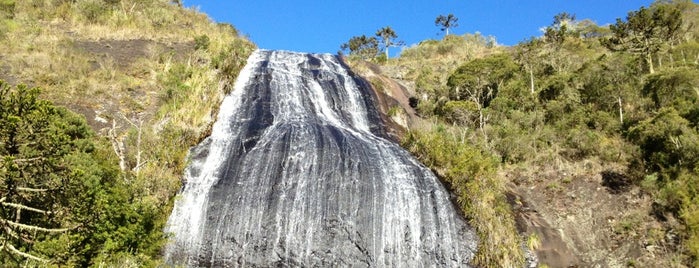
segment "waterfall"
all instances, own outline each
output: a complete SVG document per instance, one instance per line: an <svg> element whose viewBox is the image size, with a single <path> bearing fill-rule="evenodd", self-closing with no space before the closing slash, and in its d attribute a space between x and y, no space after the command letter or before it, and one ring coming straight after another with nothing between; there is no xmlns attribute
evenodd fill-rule
<svg viewBox="0 0 699 268"><path fill-rule="evenodd" d="M166 228L173 238L164 251L168 264L195 267L438 267L467 267L476 249L476 236L450 201L449 194L434 175L401 147L389 140L375 106L372 93L364 81L354 76L336 56L325 54L307 54L279 51L258 50L252 54L237 80L233 92L224 99L210 137L190 151L190 162L185 173L185 186L177 198Z"/></svg>

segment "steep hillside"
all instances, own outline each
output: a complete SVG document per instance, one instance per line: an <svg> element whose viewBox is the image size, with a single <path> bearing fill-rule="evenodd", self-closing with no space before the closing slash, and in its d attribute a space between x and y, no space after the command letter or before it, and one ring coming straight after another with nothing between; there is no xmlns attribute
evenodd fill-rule
<svg viewBox="0 0 699 268"><path fill-rule="evenodd" d="M516 257L523 261L518 248L519 243L537 253L539 265L555 267L582 266L680 267L697 265L697 197L695 189L697 174L697 111L699 96L697 89L697 22L699 9L692 1L659 1L650 6L620 16L621 20L613 26L598 26L588 20L576 20L568 14L557 15L544 36L533 38L512 47L500 47L478 35L448 36L439 41L429 40L404 50L399 58L387 60L376 73L392 78L407 89L421 119L413 120L405 141L406 146L441 175L459 197L459 201L486 244L481 247L477 261L485 266L502 265ZM516 227L521 239L502 239L506 231ZM488 206L478 207L479 200L491 200ZM506 209L496 205L509 202ZM497 208L491 216L485 212Z"/></svg>
<svg viewBox="0 0 699 268"><path fill-rule="evenodd" d="M13 231L0 232L3 243L12 243L14 250L4 247L0 254L1 263L47 264L118 265L135 267L156 265L165 236L162 232L163 224L171 209L172 198L181 185L180 179L188 149L208 133L222 96L231 89L233 80L254 48L253 44L240 36L232 25L214 23L205 15L164 0L149 1L139 0L33 0L29 1L1 0L0 5L0 78L13 86L22 84L40 88L40 97L84 116L92 130L98 134L90 140L101 154L92 156L101 159L103 168L116 170L114 188L108 188L105 201L117 194L127 199L126 205L108 213L123 215L116 219L100 218L93 224L98 230L71 230L54 236L32 235L15 241ZM5 196L13 192L11 185L1 184L0 190ZM63 252L51 243L66 243L68 252ZM33 214L16 221L31 225ZM0 173L4 178L11 178L11 174L2 166ZM7 220L10 210L1 215ZM21 96L23 91L10 89Z"/></svg>

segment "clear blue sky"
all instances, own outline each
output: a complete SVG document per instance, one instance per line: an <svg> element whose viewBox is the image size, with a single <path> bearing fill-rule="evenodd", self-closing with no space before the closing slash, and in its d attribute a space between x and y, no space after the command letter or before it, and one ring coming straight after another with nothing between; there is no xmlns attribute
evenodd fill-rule
<svg viewBox="0 0 699 268"><path fill-rule="evenodd" d="M184 4L189 7L197 7L203 12L208 14L214 21L231 23L243 34L247 36L261 48L290 50L304 52L320 52L335 53L339 50L339 46L353 36L365 34L372 35L381 27L391 26L406 44L414 44L426 39L441 39L443 34L433 22L438 15L452 13L459 18L459 26L452 31L456 34L473 33L478 31L484 35L493 35L500 44L513 45L532 36L541 36L540 28L551 24L554 15L564 12L576 14L578 19L590 19L601 25L612 23L618 18L624 18L628 12L650 4L653 0L420 0L380 0L376 1L360 0L353 1L317 0L270 0L240 1L184 0ZM392 54L399 51L398 47L393 49Z"/></svg>

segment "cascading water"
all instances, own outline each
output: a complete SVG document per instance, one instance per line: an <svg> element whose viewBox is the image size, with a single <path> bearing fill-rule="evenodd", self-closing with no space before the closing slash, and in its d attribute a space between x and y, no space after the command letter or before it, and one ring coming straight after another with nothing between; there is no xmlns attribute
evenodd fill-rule
<svg viewBox="0 0 699 268"><path fill-rule="evenodd" d="M168 222L167 229L174 236L165 253L168 263L193 267L225 267L234 266L257 267L338 267L465 267L472 258L476 247L475 236L451 203L447 192L435 176L398 145L387 139L370 90L363 81L353 76L336 56L259 50L252 54L237 80L234 91L224 99L211 136L192 150L190 163L185 174L186 183Z"/></svg>

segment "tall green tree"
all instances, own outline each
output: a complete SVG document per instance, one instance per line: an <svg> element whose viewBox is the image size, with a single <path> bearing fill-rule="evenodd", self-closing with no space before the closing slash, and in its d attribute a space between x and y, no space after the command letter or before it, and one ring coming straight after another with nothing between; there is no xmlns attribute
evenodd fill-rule
<svg viewBox="0 0 699 268"><path fill-rule="evenodd" d="M449 30L458 26L458 18L452 14L449 14L445 16L443 15L439 15L435 20L435 25L440 27L440 30L445 32L445 35L449 35Z"/></svg>
<svg viewBox="0 0 699 268"><path fill-rule="evenodd" d="M449 76L447 86L451 89L450 94L450 99L455 100L463 100L472 102L475 106L478 116L479 127L486 137L484 128L488 120L484 114L484 109L488 107L499 91L510 78L512 78L519 68L509 54L502 53L493 55L488 57L471 61L461 66Z"/></svg>
<svg viewBox="0 0 699 268"><path fill-rule="evenodd" d="M554 16L554 20L552 24L545 29L545 35L546 40L553 43L560 44L564 42L566 37L574 34L574 23L576 19L576 15L565 12L563 12Z"/></svg>
<svg viewBox="0 0 699 268"><path fill-rule="evenodd" d="M32 251L32 245L56 233L64 233L80 227L81 223L76 220L73 207L82 207L74 202L73 197L85 190L83 180L89 180L92 172L83 166L75 164L79 157L90 153L94 148L90 142L91 132L84 122L72 115L64 109L58 108L45 101L38 100L38 89L19 86L14 89L0 81L0 242L4 260L19 260L26 259L42 263L49 262L48 257Z"/></svg>
<svg viewBox="0 0 699 268"><path fill-rule="evenodd" d="M106 142L96 137L83 118L65 109L38 98L40 89L23 86L10 87L0 80L0 263L10 266L32 266L65 265L71 267L85 267L95 263L97 259L105 260L125 255L156 256L164 239L161 220L156 213L158 208L149 207L143 202L133 198L134 194L130 185L120 178L129 174L120 174Z"/></svg>
<svg viewBox="0 0 699 268"><path fill-rule="evenodd" d="M378 30L375 35L380 38L381 44L385 52L385 55L387 59L389 56L389 47L398 46L402 45L402 42L398 41L396 41L397 35L393 29L389 26L387 26Z"/></svg>
<svg viewBox="0 0 699 268"><path fill-rule="evenodd" d="M540 39L532 38L528 40L523 42L514 48L515 55L518 62L527 72L529 76L529 83L530 93L533 94L535 93L535 84L534 69L539 60L537 60L538 54L541 49L542 42Z"/></svg>
<svg viewBox="0 0 699 268"><path fill-rule="evenodd" d="M356 55L364 59L369 59L374 58L378 54L379 48L379 43L376 37L369 37L365 35L351 37L348 42L341 45L341 49L344 51L349 51L349 55Z"/></svg>
<svg viewBox="0 0 699 268"><path fill-rule="evenodd" d="M645 61L651 74L655 72L653 62L653 56L665 45L672 43L679 37L682 25L682 14L680 9L676 5L664 4L655 5L650 9L643 7L636 11L629 12L625 21L618 18L615 24L609 26L614 35L602 41L606 47L614 51L627 51L641 56Z"/></svg>

